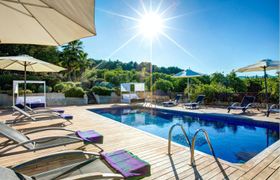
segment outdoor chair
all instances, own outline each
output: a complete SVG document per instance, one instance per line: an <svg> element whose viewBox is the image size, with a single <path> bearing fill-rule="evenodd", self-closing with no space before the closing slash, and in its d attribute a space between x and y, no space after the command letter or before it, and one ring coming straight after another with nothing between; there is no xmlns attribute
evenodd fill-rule
<svg viewBox="0 0 280 180"><path fill-rule="evenodd" d="M23 120L27 118L27 119L31 119L33 121L37 121L38 119L38 117L56 117L64 119L70 122L71 119L73 119L73 116L69 114L58 113L54 112L42 112L36 111L32 113L28 112L27 112L23 109L20 108L16 106L12 106L13 110L19 114L12 123L15 123L19 121Z"/></svg>
<svg viewBox="0 0 280 180"><path fill-rule="evenodd" d="M68 151L60 152L56 153L33 159L9 168L0 167L0 179L19 180L23 179L23 178L32 180L51 179L77 180L78 179L140 179L145 177L150 176L150 165L146 162L142 160L130 152L125 150L120 150L110 153L102 153L88 152L76 150L74 151ZM36 167L45 166L49 164L54 161L56 161L60 158L66 159L77 159L77 161L62 165L61 164L54 167L47 168L36 173L33 171L27 175L24 174L25 170L36 169Z"/></svg>
<svg viewBox="0 0 280 180"><path fill-rule="evenodd" d="M195 102L185 103L184 106L186 108L194 109L198 109L199 107L202 103L204 101L205 95L200 95L198 96L197 97L197 98Z"/></svg>
<svg viewBox="0 0 280 180"><path fill-rule="evenodd" d="M25 107L27 111L31 114L46 113L50 113L63 114L64 112L64 110L62 109L53 108L41 107L34 108L31 106L29 106L28 103ZM15 106L23 110L24 110L24 105L22 104L16 104Z"/></svg>
<svg viewBox="0 0 280 180"><path fill-rule="evenodd" d="M133 93L131 94L122 94L122 97L121 102L124 103L130 103L128 104L132 103L136 103L145 102L145 99L144 98L140 98L137 94Z"/></svg>
<svg viewBox="0 0 280 180"><path fill-rule="evenodd" d="M68 129L56 127L41 128L29 131L22 133L11 127L7 125L0 121L0 133L9 140L1 143L2 147L1 146L0 156L7 155L6 153L15 149L22 146L25 150L19 152L38 151L36 150L44 149L70 144L79 142L83 142L86 144L92 143L100 149L95 143L103 143L103 136L96 132L92 130L84 131L75 131ZM32 139L26 135L45 131L63 131L70 132L70 134L64 135L49 136L45 137L41 137L34 139Z"/></svg>
<svg viewBox="0 0 280 180"><path fill-rule="evenodd" d="M269 117L270 113L280 113L279 103L278 105L274 104L272 105L271 105L266 113L266 116Z"/></svg>
<svg viewBox="0 0 280 180"><path fill-rule="evenodd" d="M255 97L253 96L244 96L239 106L239 103L234 103L230 106L228 108L228 113L229 113L231 109L240 110L242 110L243 113L245 113L245 111L251 107L255 100Z"/></svg>
<svg viewBox="0 0 280 180"><path fill-rule="evenodd" d="M178 105L179 101L180 100L182 95L177 94L174 100L167 101L163 102L163 106L167 107L171 107L176 106Z"/></svg>

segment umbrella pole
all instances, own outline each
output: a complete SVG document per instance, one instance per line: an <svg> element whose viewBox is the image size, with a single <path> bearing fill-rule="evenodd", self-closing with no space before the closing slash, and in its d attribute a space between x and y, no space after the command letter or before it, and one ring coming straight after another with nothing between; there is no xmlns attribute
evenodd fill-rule
<svg viewBox="0 0 280 180"><path fill-rule="evenodd" d="M264 72L265 86L265 92L266 104L266 108L268 111L268 96L267 83L267 78L266 67L264 67Z"/></svg>
<svg viewBox="0 0 280 180"><path fill-rule="evenodd" d="M26 110L26 70L27 64L28 63L24 62L24 110Z"/></svg>
<svg viewBox="0 0 280 180"><path fill-rule="evenodd" d="M189 92L190 94L189 84L190 78L188 78L188 82L187 86L188 92L188 102L189 100Z"/></svg>

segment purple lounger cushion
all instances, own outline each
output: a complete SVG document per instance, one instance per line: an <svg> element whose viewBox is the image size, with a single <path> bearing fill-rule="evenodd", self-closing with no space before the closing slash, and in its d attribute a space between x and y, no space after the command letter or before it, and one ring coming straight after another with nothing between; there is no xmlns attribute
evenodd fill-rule
<svg viewBox="0 0 280 180"><path fill-rule="evenodd" d="M114 169L125 177L125 179L139 179L148 176L150 176L150 165L146 162L142 160L141 159L130 152L126 150L120 150L110 153L101 153L101 157L104 158L107 163Z"/></svg>
<svg viewBox="0 0 280 180"><path fill-rule="evenodd" d="M80 137L82 139L86 142L93 143L98 143L102 144L103 142L103 136L95 131L93 130L88 130L86 131L76 131L76 136Z"/></svg>
<svg viewBox="0 0 280 180"><path fill-rule="evenodd" d="M60 114L59 116L64 119L71 120L69 119L73 119L73 116L69 114Z"/></svg>

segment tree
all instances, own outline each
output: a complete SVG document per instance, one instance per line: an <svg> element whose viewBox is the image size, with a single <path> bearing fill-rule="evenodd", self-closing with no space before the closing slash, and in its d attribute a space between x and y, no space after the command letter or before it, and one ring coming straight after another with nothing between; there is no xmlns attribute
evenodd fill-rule
<svg viewBox="0 0 280 180"><path fill-rule="evenodd" d="M213 73L210 77L211 83L225 85L226 87L227 83L227 80L225 76L221 73L215 72L217 73Z"/></svg>
<svg viewBox="0 0 280 180"><path fill-rule="evenodd" d="M228 87L233 89L236 92L246 92L247 90L247 88L245 82L243 81L238 77L237 77L235 72L233 71L231 72L226 76Z"/></svg>
<svg viewBox="0 0 280 180"><path fill-rule="evenodd" d="M78 40L70 42L66 45L62 46L62 50L63 49L60 57L62 62L61 63L63 67L67 68L67 70L66 74L68 78L69 81L76 80L77 80L77 71L79 71L84 65L87 60L87 55L83 50L82 46L82 42Z"/></svg>
<svg viewBox="0 0 280 180"><path fill-rule="evenodd" d="M160 90L166 93L167 93L173 90L173 88L174 88L172 83L170 81L162 79L159 79L153 84L152 89L155 90Z"/></svg>

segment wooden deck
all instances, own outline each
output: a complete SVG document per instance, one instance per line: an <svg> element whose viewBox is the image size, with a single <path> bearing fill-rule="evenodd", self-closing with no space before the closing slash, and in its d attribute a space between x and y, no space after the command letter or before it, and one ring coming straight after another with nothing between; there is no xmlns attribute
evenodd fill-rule
<svg viewBox="0 0 280 180"><path fill-rule="evenodd" d="M195 152L196 166L194 167L190 166L190 153L188 148L172 143L172 156L167 156L167 140L160 138L136 129L88 111L88 109L102 106L72 106L68 107L64 107L65 111L74 115L73 125L61 120L57 120L33 122L14 126L16 128L22 130L38 127L53 126L64 124L67 128L75 130L82 130L93 129L104 135L104 142L101 146L106 152L114 151L120 149L127 149L151 164L151 169L152 175L146 179L272 179L280 179L280 142L278 141L249 161L242 165L231 164L222 160L217 161L211 156L197 151ZM39 151L0 157L0 166L9 166L46 154L67 149L75 149L84 148L88 151L97 151L96 147L92 145L88 145L82 148L82 144L77 143L63 147L58 147ZM0 111L0 121L9 120L15 117L5 110ZM44 136L51 135L43 132L36 136ZM4 139L0 138L0 144ZM35 168L32 173L37 171ZM55 131L52 135L56 135ZM109 105L103 105L108 107Z"/></svg>

